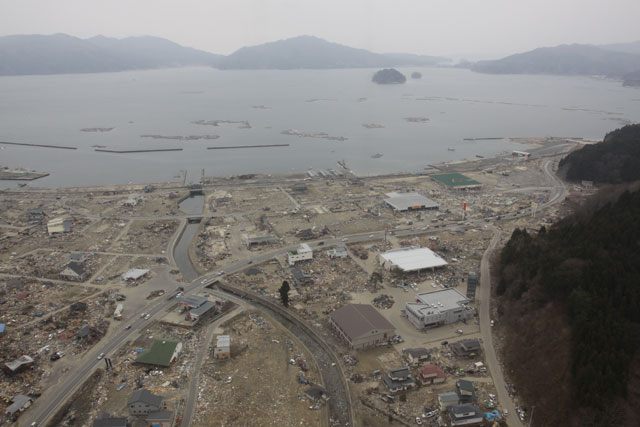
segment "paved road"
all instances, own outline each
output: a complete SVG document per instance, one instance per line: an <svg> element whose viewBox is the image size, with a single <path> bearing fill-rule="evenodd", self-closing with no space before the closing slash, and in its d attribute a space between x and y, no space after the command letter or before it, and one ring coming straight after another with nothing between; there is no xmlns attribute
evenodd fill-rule
<svg viewBox="0 0 640 427"><path fill-rule="evenodd" d="M482 257L480 269L480 305L479 309L480 331L483 342L485 354L485 362L491 374L497 393L499 401L503 408L508 410L509 414L506 418L509 426L514 427L522 427L523 425L519 419L516 410L516 406L506 390L504 377L493 346L492 333L490 323L491 280L489 266L491 254L500 240L500 229L492 227L494 233L490 242Z"/></svg>

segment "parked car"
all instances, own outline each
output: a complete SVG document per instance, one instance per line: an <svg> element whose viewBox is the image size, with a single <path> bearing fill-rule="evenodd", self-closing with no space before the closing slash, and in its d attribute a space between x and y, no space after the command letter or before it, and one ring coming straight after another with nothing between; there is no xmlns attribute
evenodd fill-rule
<svg viewBox="0 0 640 427"><path fill-rule="evenodd" d="M127 330L131 329L132 325L128 325L123 329Z"/></svg>
<svg viewBox="0 0 640 427"><path fill-rule="evenodd" d="M490 326L493 327L495 323L494 324L494 320L491 320L490 322Z"/></svg>

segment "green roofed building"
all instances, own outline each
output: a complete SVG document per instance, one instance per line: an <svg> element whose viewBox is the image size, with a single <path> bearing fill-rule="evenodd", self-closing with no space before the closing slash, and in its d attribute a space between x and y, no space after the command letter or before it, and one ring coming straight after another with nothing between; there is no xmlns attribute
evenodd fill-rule
<svg viewBox="0 0 640 427"><path fill-rule="evenodd" d="M177 340L165 338L161 339L155 339L151 347L142 353L136 358L135 362L138 363L154 365L166 367L170 365L178 356L182 349L182 343Z"/></svg>
<svg viewBox="0 0 640 427"><path fill-rule="evenodd" d="M456 173L447 173L441 174L431 175L431 178L440 183L443 184L449 188L456 189L473 189L481 187L481 183L473 179L459 173L455 172Z"/></svg>

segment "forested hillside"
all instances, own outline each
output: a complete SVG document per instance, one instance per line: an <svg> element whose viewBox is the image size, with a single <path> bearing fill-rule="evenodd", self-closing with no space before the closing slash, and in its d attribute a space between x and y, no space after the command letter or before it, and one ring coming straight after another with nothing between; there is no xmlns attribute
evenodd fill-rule
<svg viewBox="0 0 640 427"><path fill-rule="evenodd" d="M640 191L626 191L617 200L608 203L591 213L566 219L549 230L542 229L536 235L517 228L500 254L497 269L498 281L497 292L501 299L502 312L511 310L512 320L511 347L516 353L521 345L531 345L521 359L531 364L508 363L516 376L532 386L556 377L556 385L529 395L543 413L549 411L547 421L555 419L551 424L539 419L534 425L559 425L560 419L554 417L561 413L566 425L638 425L638 377L630 371L634 358L637 367L640 341ZM530 319L526 326L531 330L542 329L533 333L522 329L522 318ZM515 346L519 336L527 335L529 340ZM547 344L565 335L566 339L551 346ZM562 407L563 398L571 410ZM558 360L558 352L564 358L570 360ZM617 408L613 417L611 407ZM568 343L568 351L562 350Z"/></svg>
<svg viewBox="0 0 640 427"><path fill-rule="evenodd" d="M592 145L588 145L571 153L560 162L560 167L566 175L567 179L573 181L588 180L600 183L620 183L640 180L640 124L634 124L618 129L607 134L602 142Z"/></svg>

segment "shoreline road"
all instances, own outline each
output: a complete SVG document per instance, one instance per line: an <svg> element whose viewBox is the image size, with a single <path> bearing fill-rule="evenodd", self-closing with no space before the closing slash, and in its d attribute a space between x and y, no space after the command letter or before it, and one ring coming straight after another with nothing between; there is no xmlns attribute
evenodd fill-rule
<svg viewBox="0 0 640 427"><path fill-rule="evenodd" d="M500 239L501 233L498 228L493 227L493 236L481 260L480 285L481 294L479 311L480 331L484 346L485 356L485 362L490 372L502 407L510 412L510 416L506 417L507 424L512 427L523 427L516 411L516 406L506 390L506 383L494 349L490 321L491 280L489 266L490 258L491 254L497 245Z"/></svg>

